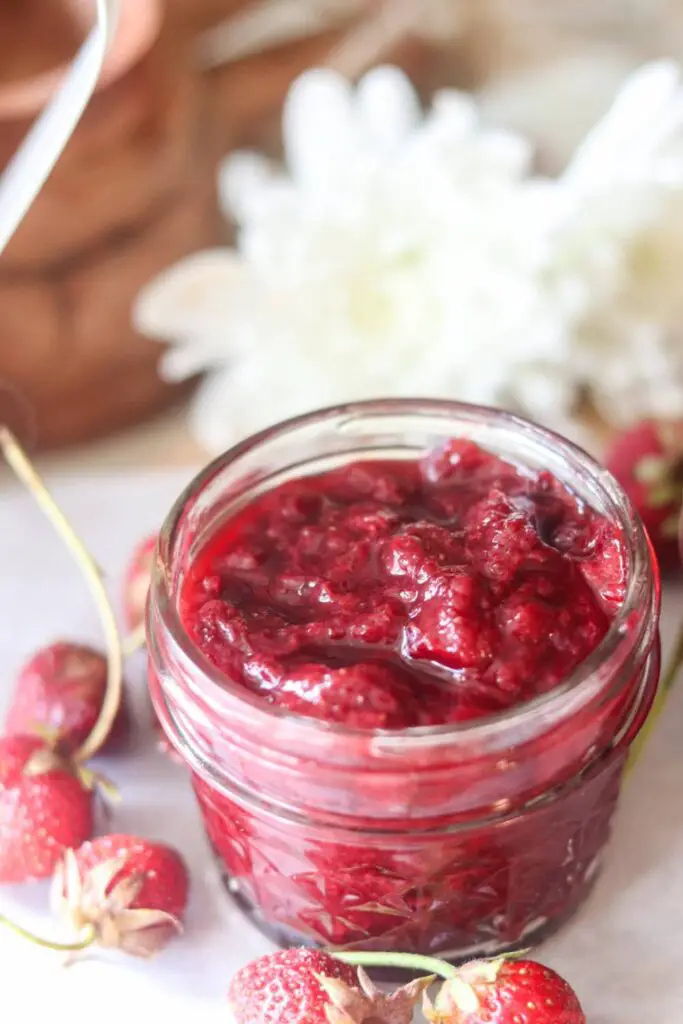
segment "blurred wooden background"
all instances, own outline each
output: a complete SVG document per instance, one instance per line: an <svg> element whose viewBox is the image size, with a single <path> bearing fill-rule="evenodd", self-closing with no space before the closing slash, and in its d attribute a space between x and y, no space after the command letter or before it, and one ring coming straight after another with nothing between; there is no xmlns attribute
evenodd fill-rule
<svg viewBox="0 0 683 1024"><path fill-rule="evenodd" d="M83 441L141 420L177 399L179 391L161 382L156 373L159 344L136 335L130 323L130 306L140 287L166 265L226 237L227 229L217 212L214 174L218 160L230 149L249 144L276 151L280 109L287 87L300 70L324 60L339 33L327 33L227 64L204 73L196 58L197 34L246 5L235 0L170 0L167 10L160 0L124 0L123 20L109 70L59 164L0 261L0 401L4 390L25 406L34 443L44 449ZM58 70L76 50L82 32L83 4L61 0L3 0L0 10L0 168L9 159L57 80ZM396 56L413 71L419 70L408 46Z"/></svg>
<svg viewBox="0 0 683 1024"><path fill-rule="evenodd" d="M159 344L137 336L130 325L130 305L140 287L164 267L192 251L229 237L215 204L215 171L218 160L231 149L249 145L277 154L281 104L289 84L304 68L323 63L357 23L337 12L330 29L206 67L198 57L206 32L258 10L265 0L124 0L123 22L106 76L51 179L0 261L0 403L20 407L33 442L42 449L73 445L138 423L182 399L182 393L160 382L156 373ZM683 53L683 4L662 0L611 0L607 5L559 0L550 8L545 0L449 0L462 14L458 33L438 43L411 35L391 44L381 58L404 66L425 96L442 84L477 89L489 82L507 82L537 63L548 63L589 44L610 53L618 46L626 63L664 52ZM0 0L0 168L7 162L82 37L88 10L87 0ZM124 447L140 436L148 452L158 447L195 454L174 412L120 439ZM367 0L367 16L373 18L383 0ZM119 440L106 441L100 451L118 451Z"/></svg>

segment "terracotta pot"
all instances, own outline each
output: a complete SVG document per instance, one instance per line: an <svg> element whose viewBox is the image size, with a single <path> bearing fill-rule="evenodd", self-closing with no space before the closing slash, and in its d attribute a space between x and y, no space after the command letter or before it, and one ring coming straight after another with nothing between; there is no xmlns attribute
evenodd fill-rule
<svg viewBox="0 0 683 1024"><path fill-rule="evenodd" d="M37 441L43 447L81 440L137 420L174 397L173 389L159 381L156 371L159 345L137 336L130 325L130 305L141 286L168 264L220 239L220 221L214 195L215 162L208 148L202 89L179 42L163 29L160 0L124 0L121 24L97 92L55 170L0 261L0 314L3 324L3 344L0 348L0 384L9 385L28 402L37 425ZM0 82L0 166L5 165L36 114L48 100L61 72L44 70L30 79Z"/></svg>

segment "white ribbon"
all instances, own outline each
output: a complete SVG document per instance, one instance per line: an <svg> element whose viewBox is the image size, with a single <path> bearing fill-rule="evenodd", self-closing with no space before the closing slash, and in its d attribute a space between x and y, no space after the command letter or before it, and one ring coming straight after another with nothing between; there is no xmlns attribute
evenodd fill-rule
<svg viewBox="0 0 683 1024"><path fill-rule="evenodd" d="M96 0L96 20L94 26L76 56L60 87L47 107L34 123L0 179L0 254L2 253L42 188L78 123L96 87L108 48L118 20L120 0Z"/></svg>

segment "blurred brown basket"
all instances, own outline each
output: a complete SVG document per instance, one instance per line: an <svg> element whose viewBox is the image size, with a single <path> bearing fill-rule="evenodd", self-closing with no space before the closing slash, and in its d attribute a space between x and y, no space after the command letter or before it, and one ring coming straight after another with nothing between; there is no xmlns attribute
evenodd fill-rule
<svg viewBox="0 0 683 1024"><path fill-rule="evenodd" d="M214 179L217 160L234 147L253 145L272 151L278 149L280 108L290 83L306 67L323 62L341 36L341 28L233 59L202 74L195 59L197 35L254 5L243 0L170 0L163 25L161 0L124 0L122 22L101 84L56 169L0 260L0 316L4 328L0 348L0 387L9 387L31 411L40 448L78 442L137 421L174 399L176 391L157 378L158 343L136 335L130 323L130 306L142 285L164 267L192 252L220 241L224 228L216 208ZM38 111L44 107L85 27L77 21L87 6L79 0L62 0L44 21L44 0L19 0L0 7L0 48L8 56L0 73L0 169L8 162ZM418 76L425 48L409 43L390 55Z"/></svg>
<svg viewBox="0 0 683 1024"><path fill-rule="evenodd" d="M3 326L0 350L0 384L19 395L32 414L38 445L46 447L78 441L136 421L169 401L175 393L157 377L158 344L137 336L130 325L130 305L141 286L167 264L220 239L220 223L214 193L214 167L199 78L168 31L162 30L159 0L128 0L124 6L120 29L99 88L58 165L0 260L0 316ZM27 4L23 21L7 5L0 14L0 36L4 47L27 53L26 75L17 61L11 78L0 81L0 167L6 163L54 88L59 75L48 58L67 58L43 35L28 31L39 23L33 2ZM81 8L62 9L61 29L56 15L52 38L68 42L70 20ZM76 47L79 33L71 22L71 43ZM37 46L44 46L42 63L37 61Z"/></svg>

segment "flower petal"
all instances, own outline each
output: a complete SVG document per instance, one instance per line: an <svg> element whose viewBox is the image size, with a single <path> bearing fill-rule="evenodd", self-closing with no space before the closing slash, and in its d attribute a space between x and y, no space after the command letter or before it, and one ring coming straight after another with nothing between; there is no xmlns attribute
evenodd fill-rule
<svg viewBox="0 0 683 1024"><path fill-rule="evenodd" d="M245 420L242 409L237 412L232 398L237 398L234 388L232 369L225 369L211 374L200 385L195 394L189 410L189 423L194 436L207 452L220 452L242 437L251 432L251 422ZM256 405L259 396L253 392L244 396L244 400Z"/></svg>
<svg viewBox="0 0 683 1024"><path fill-rule="evenodd" d="M363 77L356 90L356 106L362 130L371 145L383 155L388 155L398 148L418 125L421 113L419 99L408 77L398 68L390 66L375 68Z"/></svg>
<svg viewBox="0 0 683 1024"><path fill-rule="evenodd" d="M327 69L314 69L304 73L292 84L285 102L283 117L283 131L286 160L295 183L304 188L318 189L337 179L341 169L356 158L360 147L360 135L354 117L353 94L351 86L341 75Z"/></svg>
<svg viewBox="0 0 683 1024"><path fill-rule="evenodd" d="M584 139L562 177L574 187L582 189L606 186L606 182L616 171L620 177L628 170L628 157L638 157L647 146L647 139L673 99L680 85L680 69L674 61L662 60L645 65L627 78L608 112Z"/></svg>
<svg viewBox="0 0 683 1024"><path fill-rule="evenodd" d="M135 327L140 333L165 340L182 339L189 335L198 334L210 326L225 322L232 304L234 295L241 288L244 278L243 264L235 251L228 248L218 248L199 252L165 270L142 289L135 301L132 314Z"/></svg>
<svg viewBox="0 0 683 1024"><path fill-rule="evenodd" d="M226 333L218 337L208 335L190 336L185 341L167 349L160 357L158 365L159 376L166 382L172 383L189 379L226 362L230 352L226 350Z"/></svg>
<svg viewBox="0 0 683 1024"><path fill-rule="evenodd" d="M228 156L221 164L218 171L218 189L220 204L226 216L240 223L248 219L250 215L256 211L260 205L264 189L279 177L274 166L259 154L249 151L237 151Z"/></svg>
<svg viewBox="0 0 683 1024"><path fill-rule="evenodd" d="M424 121L422 129L426 135L438 137L445 136L454 141L463 139L471 134L478 124L478 111L475 103L471 96L454 89L444 89L437 92L434 97L431 108Z"/></svg>

